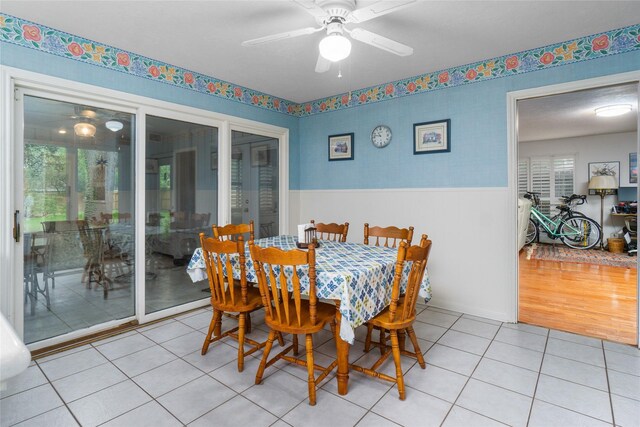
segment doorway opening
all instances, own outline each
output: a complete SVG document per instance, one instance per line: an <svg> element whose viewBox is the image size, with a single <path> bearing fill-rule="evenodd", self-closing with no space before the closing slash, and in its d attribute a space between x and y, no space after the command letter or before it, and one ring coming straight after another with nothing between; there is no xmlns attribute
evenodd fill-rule
<svg viewBox="0 0 640 427"><path fill-rule="evenodd" d="M592 337L634 345L638 345L638 289L637 258L635 254L637 217L638 87L637 81L611 85L599 84L573 91L561 90L517 99L517 178L515 184L521 206L527 206L527 200L534 201L535 215L519 216L519 231L527 230L528 237L518 243L518 321ZM590 236L601 234L601 240L592 249L587 249L593 242L583 245L566 231L573 222L582 224L591 230ZM630 105L631 111L616 117L599 117L595 109L611 105ZM598 187L604 175L610 183L606 189ZM594 221L566 219L586 216Z"/></svg>

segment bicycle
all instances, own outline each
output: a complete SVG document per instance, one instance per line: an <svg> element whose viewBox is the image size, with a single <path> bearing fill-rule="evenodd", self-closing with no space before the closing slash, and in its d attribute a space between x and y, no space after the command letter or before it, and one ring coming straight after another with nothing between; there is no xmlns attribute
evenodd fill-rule
<svg viewBox="0 0 640 427"><path fill-rule="evenodd" d="M539 238L541 226L549 238L554 239L559 239L567 246L574 249L590 249L598 245L602 238L602 232L600 227L597 222L581 213L573 210L572 207L574 204L579 205L583 204L587 197L583 195L573 195L566 197L562 197L564 204L558 206L557 208L560 212L550 218L538 210L540 202L539 193L531 192L526 192L524 197L532 201L531 214L529 221L527 232L526 245Z"/></svg>

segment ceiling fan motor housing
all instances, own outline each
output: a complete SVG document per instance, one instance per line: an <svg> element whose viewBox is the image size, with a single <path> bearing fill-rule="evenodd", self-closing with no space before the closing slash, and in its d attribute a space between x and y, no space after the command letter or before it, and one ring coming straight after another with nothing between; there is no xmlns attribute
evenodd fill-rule
<svg viewBox="0 0 640 427"><path fill-rule="evenodd" d="M327 18L317 20L320 25L328 25L337 22L343 23L347 20L348 16L355 8L355 0L328 0L324 1L318 1L318 6L325 10L328 16Z"/></svg>

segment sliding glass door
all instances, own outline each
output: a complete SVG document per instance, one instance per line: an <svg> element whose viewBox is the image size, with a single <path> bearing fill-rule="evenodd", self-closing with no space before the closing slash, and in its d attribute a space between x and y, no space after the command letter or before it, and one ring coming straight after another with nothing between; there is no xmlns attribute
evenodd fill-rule
<svg viewBox="0 0 640 427"><path fill-rule="evenodd" d="M110 321L134 315L134 219L133 152L135 144L134 129L135 115L120 111L26 95L23 99L23 154L24 164L22 180L23 234L24 341L31 343Z"/></svg>
<svg viewBox="0 0 640 427"><path fill-rule="evenodd" d="M218 128L167 118L147 115L146 120L147 133L145 168L146 184L145 195L146 207L145 244L146 248L145 283L145 313L151 313L208 297L202 290L208 290L207 283L192 283L185 269L195 249L200 246L199 233L211 234L211 225L217 223L218 195Z"/></svg>

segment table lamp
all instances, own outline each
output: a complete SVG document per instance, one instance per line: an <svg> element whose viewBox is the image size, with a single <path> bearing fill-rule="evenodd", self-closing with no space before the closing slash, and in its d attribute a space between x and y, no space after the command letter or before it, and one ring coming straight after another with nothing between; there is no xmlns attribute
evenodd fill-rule
<svg viewBox="0 0 640 427"><path fill-rule="evenodd" d="M618 183L615 176L611 175L596 175L591 178L589 182L589 190L594 190L595 194L599 195L601 199L601 206L600 225L602 232L602 236L599 248L604 249L604 221L603 217L604 211L604 196L614 194L618 187Z"/></svg>

